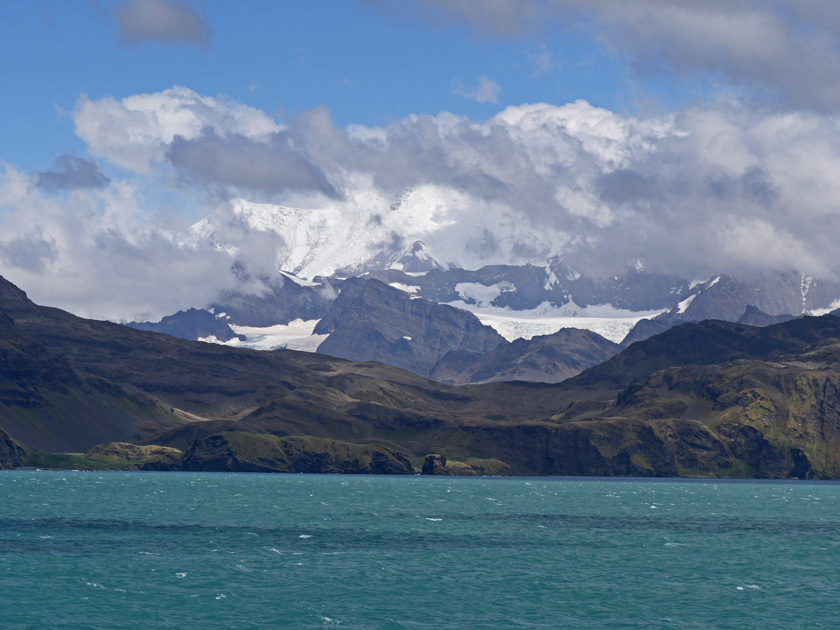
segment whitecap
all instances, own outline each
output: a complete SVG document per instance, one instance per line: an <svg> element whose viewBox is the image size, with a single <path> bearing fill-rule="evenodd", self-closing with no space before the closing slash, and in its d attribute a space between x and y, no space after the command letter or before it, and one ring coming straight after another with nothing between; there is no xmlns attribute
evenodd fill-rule
<svg viewBox="0 0 840 630"><path fill-rule="evenodd" d="M222 594L218 594L215 598L216 600L220 600L226 598L226 595Z"/></svg>
<svg viewBox="0 0 840 630"><path fill-rule="evenodd" d="M443 520L442 518L436 518L426 517L426 520L429 521L435 522L439 522Z"/></svg>
<svg viewBox="0 0 840 630"><path fill-rule="evenodd" d="M180 579L184 578L187 576L187 572L179 572L175 574L176 577Z"/></svg>
<svg viewBox="0 0 840 630"><path fill-rule="evenodd" d="M304 534L299 535L300 540L301 539L308 539L312 537L312 535Z"/></svg>

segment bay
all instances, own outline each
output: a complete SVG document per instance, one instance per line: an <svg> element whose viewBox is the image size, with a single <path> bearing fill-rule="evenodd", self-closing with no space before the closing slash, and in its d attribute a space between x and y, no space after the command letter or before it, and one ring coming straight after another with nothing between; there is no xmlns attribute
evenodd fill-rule
<svg viewBox="0 0 840 630"><path fill-rule="evenodd" d="M551 478L479 478L43 471L2 471L0 475L0 624L5 629L44 628L371 628L835 628L840 599L840 485L835 483Z"/></svg>

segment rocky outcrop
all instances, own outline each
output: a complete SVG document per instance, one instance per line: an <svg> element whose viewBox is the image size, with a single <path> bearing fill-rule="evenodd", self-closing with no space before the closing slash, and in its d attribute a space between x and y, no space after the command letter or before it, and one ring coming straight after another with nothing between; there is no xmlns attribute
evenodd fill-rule
<svg viewBox="0 0 840 630"><path fill-rule="evenodd" d="M579 306L610 304L618 308L634 311L647 311L668 308L685 296L690 288L687 281L675 276L651 273L632 268L621 274L601 278L587 277L569 267L559 259L552 259L546 266L524 265L490 265L474 270L468 270L455 267L434 268L422 275L408 275L413 269L407 267L402 270L388 265L380 265L379 270L366 266L367 276L388 283L396 283L416 287L417 295L433 301L445 303L459 301L474 305L480 300L493 306L518 310L534 309L545 303L561 306L573 302ZM361 270L351 270L352 275L358 275ZM340 277L347 277L348 272L339 272ZM470 291L470 287L478 290L477 295Z"/></svg>
<svg viewBox="0 0 840 630"><path fill-rule="evenodd" d="M693 287L686 297L667 311L650 320L641 320L621 344L626 346L635 341L643 340L670 327L689 322L699 322L711 319L742 323L763 326L782 322L814 309L823 308L832 303L840 293L840 286L835 282L815 280L797 273L755 273L736 278L725 275L717 276Z"/></svg>
<svg viewBox="0 0 840 630"><path fill-rule="evenodd" d="M182 466L184 470L199 471L316 473L369 474L413 474L413 469L409 461L402 455L389 449L308 436L277 437L273 435L236 432L230 432L210 436L194 442L184 456Z"/></svg>
<svg viewBox="0 0 840 630"><path fill-rule="evenodd" d="M510 465L497 459L468 458L464 461L448 460L443 454L426 454L421 471L421 475L468 476L489 476L510 475L514 472Z"/></svg>
<svg viewBox="0 0 840 630"><path fill-rule="evenodd" d="M87 459L107 462L113 461L115 466L122 469L128 467L143 470L180 470L183 451L170 447L155 445L140 445L124 442L112 442L95 446L87 451L83 456Z"/></svg>
<svg viewBox="0 0 840 630"><path fill-rule="evenodd" d="M234 338L240 338L223 319L217 317L209 311L191 308L186 311L180 311L174 315L163 317L160 322L131 322L125 325L136 329L162 333L184 339L194 340L213 337L220 341L227 341Z"/></svg>
<svg viewBox="0 0 840 630"><path fill-rule="evenodd" d="M28 453L26 449L21 446L14 440L0 427L0 469L5 469L23 466Z"/></svg>
<svg viewBox="0 0 840 630"><path fill-rule="evenodd" d="M447 460L443 455L437 454L428 454L425 457L421 472L424 475L445 475L450 474L447 469Z"/></svg>
<svg viewBox="0 0 840 630"><path fill-rule="evenodd" d="M340 294L329 313L315 326L314 333L330 335L318 348L319 353L356 361L376 361L408 370L427 377L435 365L448 352L454 350L485 353L506 342L495 330L482 324L474 315L465 311L419 298L414 300L409 294L375 280L352 279L344 283Z"/></svg>

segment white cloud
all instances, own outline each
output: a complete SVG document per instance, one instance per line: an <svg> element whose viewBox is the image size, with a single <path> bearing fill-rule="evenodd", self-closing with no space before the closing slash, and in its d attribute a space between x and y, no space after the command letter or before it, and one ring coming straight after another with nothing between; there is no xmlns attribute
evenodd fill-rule
<svg viewBox="0 0 840 630"><path fill-rule="evenodd" d="M499 95L501 91L501 87L495 82L485 76L479 77L477 86L473 89L467 88L464 84L459 81L453 82L452 93L467 98L474 100L480 103L497 103L499 100Z"/></svg>
<svg viewBox="0 0 840 630"><path fill-rule="evenodd" d="M33 178L7 165L0 172L0 274L23 288L36 303L59 306L83 316L120 320L156 318L190 306L203 306L215 298L220 290L235 285L230 272L231 259L226 253L215 249L209 243L189 244L182 238L187 229L151 220L143 199L132 185L120 181L100 190L76 190L61 198L45 194L37 186Z"/></svg>
<svg viewBox="0 0 840 630"><path fill-rule="evenodd" d="M752 269L799 270L815 276L840 276L835 237L840 233L840 118L816 112L766 112L731 102L720 102L670 115L636 119L579 101L561 106L539 103L507 107L483 123L451 114L410 116L382 127L336 128L324 109L300 113L283 129L264 113L223 98L207 98L180 87L157 94L79 103L77 126L93 152L137 171L128 182L115 180L99 188L64 189L60 199L37 187L38 178L7 167L0 178L0 272L40 296L82 313L115 318L139 317L144 310L159 315L213 300L214 292L232 282L227 269L234 254L245 257L250 269L269 271L278 260L305 267L307 249L294 239L319 232L317 221L352 225L352 241L399 245L407 239L420 238L450 259L471 265L539 262L557 254L588 273L613 273L640 259L648 269L695 277ZM203 185L183 193L200 195L215 186L254 201L269 192L285 205L315 210L298 214L286 233L257 237L242 230L228 235L237 246L229 253L192 240L186 226L164 226L149 208L157 186L190 177ZM342 235L334 258L345 265L354 262ZM392 198L410 190L404 210L389 209Z"/></svg>
<svg viewBox="0 0 840 630"><path fill-rule="evenodd" d="M177 135L188 140L197 139L205 129L209 129L219 136L239 135L256 140L262 139L283 128L262 111L222 97L215 98L200 95L184 87L176 86L158 93L133 95L119 100L108 97L96 100L83 96L79 99L73 116L76 134L86 142L91 153L127 169L142 173L150 172L150 162L161 162L165 157L166 151Z"/></svg>

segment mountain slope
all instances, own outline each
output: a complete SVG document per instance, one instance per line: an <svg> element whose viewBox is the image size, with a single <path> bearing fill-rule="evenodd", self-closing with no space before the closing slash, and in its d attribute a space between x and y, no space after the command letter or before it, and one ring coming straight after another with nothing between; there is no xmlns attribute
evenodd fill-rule
<svg viewBox="0 0 840 630"><path fill-rule="evenodd" d="M634 381L645 378L654 372L672 367L725 363L740 359L769 359L776 355L795 350L815 342L840 336L840 318L829 315L821 317L807 317L761 328L721 321L709 320L694 324L682 324L641 342L635 343L616 356L572 379L579 386L609 388L624 388Z"/></svg>
<svg viewBox="0 0 840 630"><path fill-rule="evenodd" d="M427 377L435 365L448 351L455 350L483 353L507 342L491 328L482 324L473 314L423 299L414 299L404 292L390 287L376 280L351 279L345 282L331 310L315 327L314 334L330 334L318 348L317 352L356 361L377 361L405 369Z"/></svg>
<svg viewBox="0 0 840 630"><path fill-rule="evenodd" d="M149 463L157 468L252 469L263 455L277 463L265 469L281 470L284 462L323 463L321 470L347 470L345 457L357 458L367 466L404 467L404 456L421 460L433 452L447 458L453 471L504 470L516 474L755 476L759 477L840 478L840 317L804 318L760 329L721 321L684 325L629 348L605 363L557 385L517 382L451 387L379 363L353 363L325 356L287 351L259 352L188 341L113 324L81 319L59 310L35 306L16 288L0 279L0 310L7 353L8 381L48 402L26 408L17 400L0 401L3 465L15 465L33 445L19 436L35 423L60 450L86 450L84 443L114 441L108 433L113 427L134 433L127 441L173 447L197 457L176 457ZM71 382L70 397L54 398L59 386ZM82 405L63 404L81 391ZM307 437L299 442L277 442L277 438ZM116 424L100 426L97 417Z"/></svg>
<svg viewBox="0 0 840 630"><path fill-rule="evenodd" d="M667 311L648 321L639 322L621 343L626 346L649 337L681 323L702 321L711 319L735 322L746 316L751 318L755 325L764 325L793 318L827 306L835 301L840 293L840 287L836 282L821 281L789 271L789 273L754 273L738 279L725 275L718 276L693 287L686 297ZM759 318L757 313L762 313L766 317Z"/></svg>
<svg viewBox="0 0 840 630"><path fill-rule="evenodd" d="M0 312L0 407L2 411L2 427L16 440L37 449L81 451L98 442L130 439L136 436L138 425L152 418L166 419L166 414L159 411L153 400L142 394L128 391L108 381L76 371L64 357L24 334L7 314ZM0 291L8 295L10 287L0 284ZM19 304L26 304L19 297L15 296Z"/></svg>
<svg viewBox="0 0 840 630"><path fill-rule="evenodd" d="M501 344L485 354L454 351L447 353L434 367L430 375L431 379L450 384L460 384L515 380L551 383L558 383L610 358L620 351L621 347L590 331L569 328L563 329L552 335L536 336L529 340L518 339L509 344Z"/></svg>

